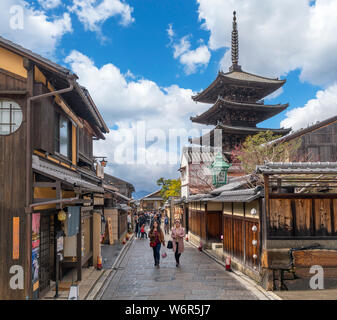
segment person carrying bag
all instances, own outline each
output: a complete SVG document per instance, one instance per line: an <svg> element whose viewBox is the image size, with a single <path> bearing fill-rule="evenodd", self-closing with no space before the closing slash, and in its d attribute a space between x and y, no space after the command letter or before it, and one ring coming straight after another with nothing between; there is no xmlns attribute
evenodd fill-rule
<svg viewBox="0 0 337 320"><path fill-rule="evenodd" d="M165 245L164 234L159 225L157 221L155 220L148 235L150 239L150 247L152 247L153 251L154 261L154 265L158 267L159 269L160 258L160 254L161 244Z"/></svg>
<svg viewBox="0 0 337 320"><path fill-rule="evenodd" d="M180 221L181 220L177 219L176 218L174 228L173 226L171 234L172 240L173 252L175 253L176 267L180 266L180 258L181 254L184 250L184 245L185 229L181 226Z"/></svg>

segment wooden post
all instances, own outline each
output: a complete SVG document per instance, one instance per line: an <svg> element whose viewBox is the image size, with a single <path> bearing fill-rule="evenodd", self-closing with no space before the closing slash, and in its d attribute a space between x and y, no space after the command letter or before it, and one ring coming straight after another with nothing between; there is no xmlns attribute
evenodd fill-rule
<svg viewBox="0 0 337 320"><path fill-rule="evenodd" d="M207 243L209 239L208 238L208 224L207 226L208 216L207 218L208 214L207 207L207 203L205 200L204 204L205 208L204 220L205 230L205 242Z"/></svg>
<svg viewBox="0 0 337 320"><path fill-rule="evenodd" d="M232 232L231 237L231 254L233 257L234 253L234 204L232 201L231 206L232 204L232 208L231 225Z"/></svg>
<svg viewBox="0 0 337 320"><path fill-rule="evenodd" d="M90 229L90 252L93 252L94 242L94 231L93 227L94 223L94 214L93 212L90 218L89 217ZM90 266L94 265L94 256L92 256L89 261L88 265Z"/></svg>
<svg viewBox="0 0 337 320"><path fill-rule="evenodd" d="M77 235L77 281L81 281L82 279L82 214L80 209L79 222L79 231Z"/></svg>
<svg viewBox="0 0 337 320"><path fill-rule="evenodd" d="M243 206L243 212L244 216L243 223L243 235L244 241L243 239L244 243L244 257L243 261L245 265L246 263L246 218L245 220L246 214L246 204L244 201Z"/></svg>
<svg viewBox="0 0 337 320"><path fill-rule="evenodd" d="M265 174L264 175L264 181L265 199L265 207L264 205L265 210L263 210L263 218L265 226L264 230L262 231L266 232L266 237L264 238L268 239L269 237L269 225L267 217L270 217L269 206L269 176Z"/></svg>
<svg viewBox="0 0 337 320"><path fill-rule="evenodd" d="M25 204L27 209L31 203L33 199L32 184L32 151L31 134L32 130L31 119L31 104L28 99L26 106L26 173L26 195ZM32 215L30 213L26 215L25 224L26 229L25 232L26 236L25 243L26 251L25 268L26 272L25 279L25 287L27 291L27 296L28 298L32 297L32 273L31 275L32 267L31 269L32 263ZM28 59L24 57L23 64L24 67L27 71L27 90L31 98L34 94L34 64Z"/></svg>

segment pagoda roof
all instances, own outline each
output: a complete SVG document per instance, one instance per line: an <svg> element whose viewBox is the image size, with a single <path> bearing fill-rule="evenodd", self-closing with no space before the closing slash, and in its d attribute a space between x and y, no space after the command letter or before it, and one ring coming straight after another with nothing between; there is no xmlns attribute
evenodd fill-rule
<svg viewBox="0 0 337 320"><path fill-rule="evenodd" d="M217 76L215 80L205 89L201 92L194 96L192 96L192 99L197 102L211 103L215 103L218 97L219 96L223 96L224 88L229 87L237 87L250 89L254 91L256 99L256 101L262 99L278 89L283 86L286 80L273 79L269 78L263 77L239 70L238 69L226 73L219 71Z"/></svg>
<svg viewBox="0 0 337 320"><path fill-rule="evenodd" d="M229 126L231 125L218 124L215 128L208 133L206 134L201 137L195 138L190 139L190 143L194 144L198 144L201 145L203 141L205 145L205 143L212 146L212 142L214 139L214 130L216 129L220 129L222 130L222 134L231 134L247 136L250 135L254 135L260 132L270 131L274 133L275 134L284 135L288 134L291 130L291 128L283 128L277 129L265 128L251 127Z"/></svg>
<svg viewBox="0 0 337 320"><path fill-rule="evenodd" d="M216 125L221 118L228 112L228 109L239 111L245 111L254 112L256 116L256 120L255 124L265 120L281 112L287 108L290 105L288 104L267 105L255 103L237 102L228 100L218 97L218 98L214 105L206 111L198 116L192 117L189 119L193 122L204 124L211 124Z"/></svg>

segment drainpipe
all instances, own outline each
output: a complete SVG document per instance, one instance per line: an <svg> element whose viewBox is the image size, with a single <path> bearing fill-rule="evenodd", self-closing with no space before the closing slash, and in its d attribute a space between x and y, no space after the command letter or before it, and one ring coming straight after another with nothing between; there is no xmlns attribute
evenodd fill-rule
<svg viewBox="0 0 337 320"><path fill-rule="evenodd" d="M74 88L75 77L70 75L67 79L70 87L56 91L51 92L36 96L32 96L27 99L26 122L26 189L25 208L25 212L28 216L28 222L26 222L26 235L27 237L26 242L28 266L31 266L31 260L32 253L31 243L32 245L31 236L31 219L32 208L30 207L32 195L32 188L31 184L32 178L32 153L31 130L31 110L32 102L40 99L65 93L72 91ZM29 268L28 276L30 279L25 280L29 283L28 290L28 296L25 297L28 298L32 296L31 268ZM33 89L34 87L34 78L33 80Z"/></svg>

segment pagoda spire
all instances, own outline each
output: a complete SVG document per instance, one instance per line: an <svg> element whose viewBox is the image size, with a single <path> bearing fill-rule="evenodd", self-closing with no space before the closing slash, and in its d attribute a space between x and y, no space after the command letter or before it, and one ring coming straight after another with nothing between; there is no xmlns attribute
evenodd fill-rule
<svg viewBox="0 0 337 320"><path fill-rule="evenodd" d="M233 14L233 26L232 35L231 50L232 66L228 69L231 71L241 71L241 66L238 65L239 53L239 49L237 24L236 19L236 11L234 11Z"/></svg>

